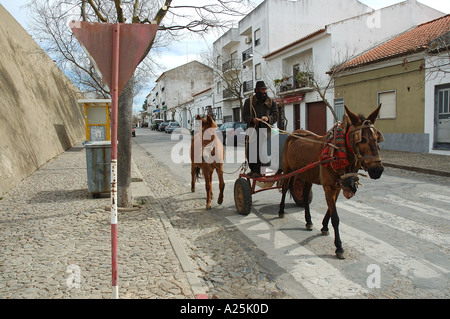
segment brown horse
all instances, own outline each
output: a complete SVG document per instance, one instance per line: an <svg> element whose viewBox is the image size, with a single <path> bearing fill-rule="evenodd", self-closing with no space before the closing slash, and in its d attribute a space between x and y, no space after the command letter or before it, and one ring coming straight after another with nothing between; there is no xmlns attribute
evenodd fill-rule
<svg viewBox="0 0 450 319"><path fill-rule="evenodd" d="M218 200L218 204L222 204L223 200L223 193L225 186L223 175L223 164L225 154L223 148L223 144L216 132L217 126L211 116L207 115L206 119L204 119L198 115L196 119L197 123L201 121L201 131L195 134L191 143L191 150L190 154L191 158L191 191L195 193L195 183L198 179L201 171L205 180L205 185L207 197L206 202L206 209L211 209L211 201L213 197L212 186L212 178L215 169L219 179L219 187L220 191Z"/></svg>
<svg viewBox="0 0 450 319"><path fill-rule="evenodd" d="M341 130L345 147L346 166L337 169L331 165L321 165L297 175L303 181L303 198L309 198L312 183L322 185L328 209L322 223L323 227L321 230L323 235L328 235L328 221L331 220L335 235L336 256L340 259L344 258L342 245L339 234L339 219L336 209L336 201L342 188L344 195L348 200L355 194L357 185L357 173L359 169L367 170L371 179L379 179L384 170L379 151L378 142L382 142L382 134L374 126L382 104L366 119L363 115L356 116L345 106L346 114L343 119ZM317 161L323 152L327 137L317 135L311 132L303 130L293 132L306 138L298 139L291 136L287 139L283 150L282 169L285 174L298 170L313 162ZM285 197L288 190L292 192L293 182L288 179L283 181L282 194L279 213L279 217L284 217ZM305 200L305 211L306 229L312 230L309 202Z"/></svg>

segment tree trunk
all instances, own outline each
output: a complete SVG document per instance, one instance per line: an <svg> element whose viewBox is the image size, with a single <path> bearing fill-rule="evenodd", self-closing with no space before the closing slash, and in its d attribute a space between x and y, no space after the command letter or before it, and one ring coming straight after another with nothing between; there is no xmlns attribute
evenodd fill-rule
<svg viewBox="0 0 450 319"><path fill-rule="evenodd" d="M118 188L118 207L132 207L133 204L130 186L131 180L131 145L132 141L131 137L132 117L133 96L134 78L134 74L130 79L119 97L118 106L118 178L117 182Z"/></svg>

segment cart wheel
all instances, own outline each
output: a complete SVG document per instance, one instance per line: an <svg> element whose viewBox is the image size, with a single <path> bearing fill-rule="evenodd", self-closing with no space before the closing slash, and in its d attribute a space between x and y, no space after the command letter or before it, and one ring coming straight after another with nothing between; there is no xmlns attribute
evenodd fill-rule
<svg viewBox="0 0 450 319"><path fill-rule="evenodd" d="M303 207L305 206L305 202L303 196L303 190L304 186L303 185L303 181L299 178L295 177L293 183L294 183L293 188L292 196L295 202L299 207ZM313 193L311 188L309 195L309 203L311 203L313 197Z"/></svg>
<svg viewBox="0 0 450 319"><path fill-rule="evenodd" d="M235 205L239 214L247 215L251 212L252 202L252 194L250 186L246 178L240 178L235 181L234 190L234 195Z"/></svg>

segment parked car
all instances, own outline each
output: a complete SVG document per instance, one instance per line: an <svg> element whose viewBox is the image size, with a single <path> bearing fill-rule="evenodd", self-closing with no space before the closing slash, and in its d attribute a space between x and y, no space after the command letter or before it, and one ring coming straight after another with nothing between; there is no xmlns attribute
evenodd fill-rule
<svg viewBox="0 0 450 319"><path fill-rule="evenodd" d="M165 130L165 128L168 124L168 122L163 122L159 125L158 129L159 131L164 132Z"/></svg>
<svg viewBox="0 0 450 319"><path fill-rule="evenodd" d="M235 137L234 138L234 146L238 145L238 140L241 144L246 142L245 141L245 137L247 126L247 124L243 122L226 122L221 125L218 129L222 134L223 140L223 144L227 144L226 141L227 135ZM239 140L238 138L239 135Z"/></svg>
<svg viewBox="0 0 450 319"><path fill-rule="evenodd" d="M157 130L159 129L159 125L163 122L165 121L162 119L154 119L151 127L152 130Z"/></svg>
<svg viewBox="0 0 450 319"><path fill-rule="evenodd" d="M180 128L180 124L179 123L175 121L176 122L169 122L167 126L165 128L165 132L168 133L172 133L175 129Z"/></svg>

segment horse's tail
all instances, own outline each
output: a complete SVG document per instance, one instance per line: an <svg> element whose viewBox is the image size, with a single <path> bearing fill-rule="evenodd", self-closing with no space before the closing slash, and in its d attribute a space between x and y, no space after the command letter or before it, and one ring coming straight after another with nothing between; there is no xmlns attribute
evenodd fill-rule
<svg viewBox="0 0 450 319"><path fill-rule="evenodd" d="M200 168L201 167L196 166L198 167L195 167L195 180L196 182L200 179L202 178L202 172Z"/></svg>

